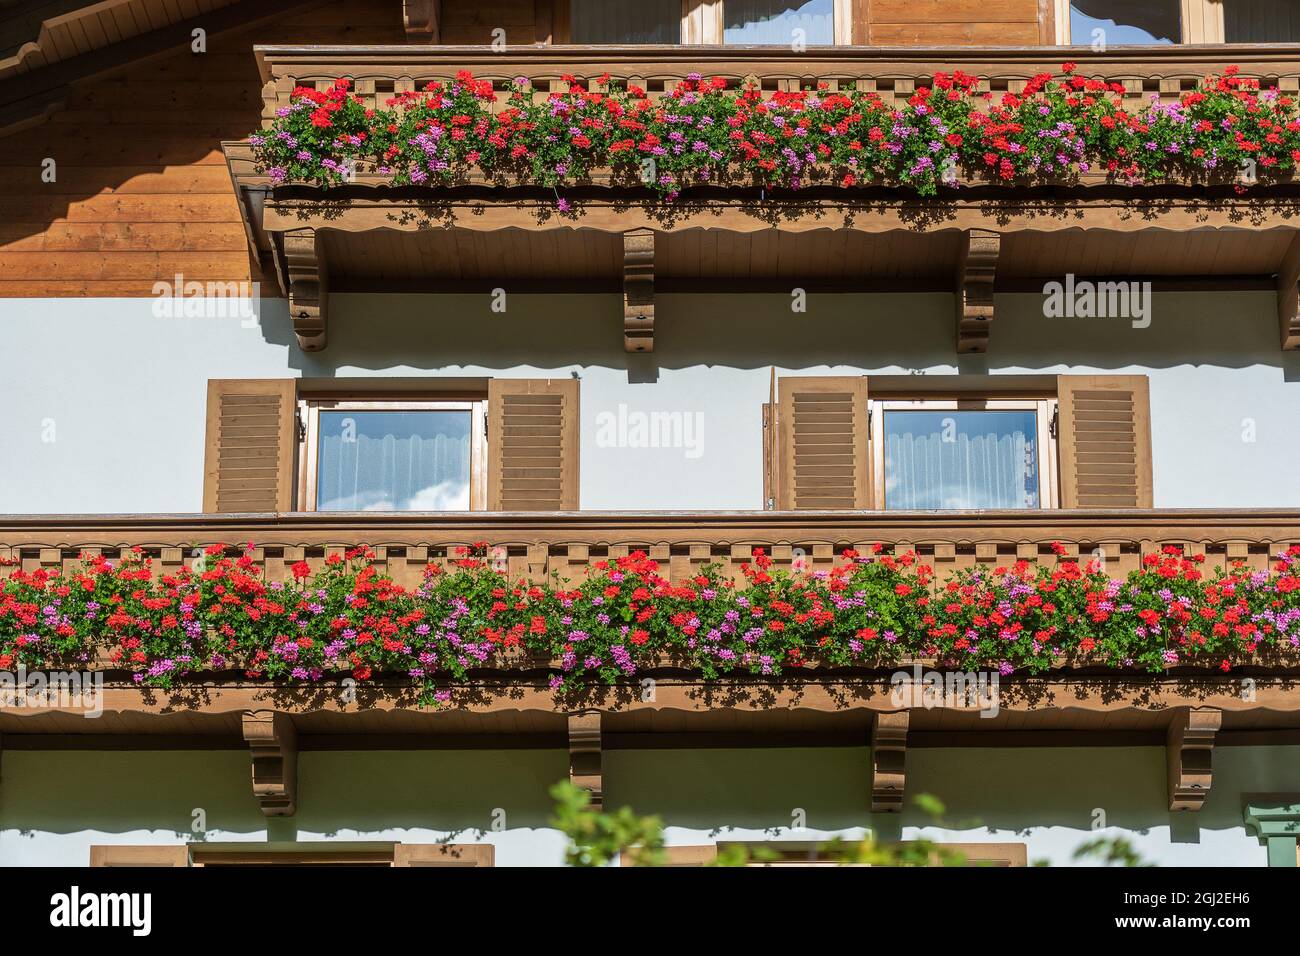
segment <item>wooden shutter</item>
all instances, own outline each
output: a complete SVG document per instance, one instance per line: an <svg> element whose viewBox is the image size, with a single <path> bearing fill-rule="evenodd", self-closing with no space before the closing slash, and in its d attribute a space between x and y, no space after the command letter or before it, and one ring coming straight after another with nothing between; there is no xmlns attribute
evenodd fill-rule
<svg viewBox="0 0 1300 956"><path fill-rule="evenodd" d="M204 491L204 512L272 512L293 510L295 465L297 450L296 382L292 379L274 380L210 380L208 390Z"/></svg>
<svg viewBox="0 0 1300 956"><path fill-rule="evenodd" d="M1144 376L1058 376L1058 447L1061 481L1061 503L1063 508L1152 508L1152 465L1148 379Z"/></svg>
<svg viewBox="0 0 1300 956"><path fill-rule="evenodd" d="M536 380L518 379L492 379L489 383L488 437L489 509L505 511L571 511L579 508L578 480L580 439L579 426L579 382L575 379Z"/></svg>
<svg viewBox="0 0 1300 956"><path fill-rule="evenodd" d="M781 377L777 383L777 446L775 454L776 501L779 510L812 509L869 509L871 505L867 381L866 377Z"/></svg>

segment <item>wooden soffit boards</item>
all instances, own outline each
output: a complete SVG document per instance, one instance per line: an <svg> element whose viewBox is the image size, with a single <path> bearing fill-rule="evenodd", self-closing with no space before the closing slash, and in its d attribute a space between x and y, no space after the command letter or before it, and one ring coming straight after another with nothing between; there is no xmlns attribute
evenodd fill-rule
<svg viewBox="0 0 1300 956"><path fill-rule="evenodd" d="M72 84L99 78L137 63L191 48L196 28L203 30L209 43L214 36L275 20L296 9L321 5L325 0L243 0L239 2L200 0L184 5L161 0L127 0L114 4L110 3L88 4L85 9L69 15L73 20L59 18L52 31L43 27L34 47L14 54L20 58L0 61L0 80L4 81L5 100L0 109L0 136L25 128L62 109ZM110 7L118 30L114 38L106 19L96 15L99 8ZM69 26L68 35L79 37L74 44L50 43L49 39L58 37L64 26Z"/></svg>

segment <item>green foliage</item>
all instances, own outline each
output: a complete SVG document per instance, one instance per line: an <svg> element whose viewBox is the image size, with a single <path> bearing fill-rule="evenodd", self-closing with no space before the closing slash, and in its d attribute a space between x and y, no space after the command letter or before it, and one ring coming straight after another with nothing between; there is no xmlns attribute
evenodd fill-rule
<svg viewBox="0 0 1300 956"><path fill-rule="evenodd" d="M665 861L661 820L656 817L638 817L628 806L611 813L601 812L591 808L591 794L567 781L552 786L550 793L556 804L552 823L572 841L564 857L567 865L578 867L600 867L622 858L624 866L662 866Z"/></svg>

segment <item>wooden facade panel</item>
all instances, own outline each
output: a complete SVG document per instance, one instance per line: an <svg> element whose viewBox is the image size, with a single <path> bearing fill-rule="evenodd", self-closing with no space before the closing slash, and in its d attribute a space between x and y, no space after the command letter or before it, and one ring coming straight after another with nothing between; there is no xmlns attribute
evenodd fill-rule
<svg viewBox="0 0 1300 956"><path fill-rule="evenodd" d="M1039 26L1035 21L1018 23L947 22L917 23L872 23L870 27L870 44L874 46L1030 46L1038 43Z"/></svg>
<svg viewBox="0 0 1300 956"><path fill-rule="evenodd" d="M914 23L923 24L948 22L983 23L1038 22L1038 0L870 0L868 5L870 18L875 23Z"/></svg>
<svg viewBox="0 0 1300 956"><path fill-rule="evenodd" d="M344 0L291 14L271 26L209 37L207 54L183 53L134 66L113 79L88 82L73 89L61 117L4 138L0 186L0 296L149 296L156 281L172 281L179 271L187 280L232 282L265 280L247 253L242 220L219 141L244 137L261 122L261 81L252 51L254 44L293 43L391 44L408 42L401 22L401 4L385 0ZM100 13L95 30L114 43L159 25L120 6ZM57 163L56 183L39 183L41 162L48 157ZM230 0L196 0L202 11L227 5ZM158 6L183 14L172 0Z"/></svg>
<svg viewBox="0 0 1300 956"><path fill-rule="evenodd" d="M212 251L188 252L173 250L162 252L108 250L98 251L67 251L46 249L33 252L4 251L6 281L36 280L51 274L63 274L98 280L122 280L159 281L164 269L173 269L196 281L224 281L223 277L247 268L248 256L245 250L218 252Z"/></svg>
<svg viewBox="0 0 1300 956"><path fill-rule="evenodd" d="M861 0L855 5L854 42L880 46L942 46L1033 45L1052 42L1052 4L1041 0Z"/></svg>

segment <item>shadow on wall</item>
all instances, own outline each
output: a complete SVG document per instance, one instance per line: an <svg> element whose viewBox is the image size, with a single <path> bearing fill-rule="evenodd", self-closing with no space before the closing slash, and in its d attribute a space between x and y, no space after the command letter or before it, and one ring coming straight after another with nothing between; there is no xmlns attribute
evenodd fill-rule
<svg viewBox="0 0 1300 956"><path fill-rule="evenodd" d="M1079 831L1074 846L1089 840L1098 809L1105 814L1105 825L1141 833L1168 826L1172 843L1199 843L1202 831L1242 830L1244 840L1241 793L1300 790L1300 748L1220 748L1215 752L1216 778L1205 807L1197 813L1171 813L1167 808L1164 748L1157 747L1126 748L914 749L908 752L908 793L936 796L947 807L943 824L952 829L980 830L1009 839L1032 828L1063 827ZM869 749L811 748L793 749L666 751L617 751L605 755L606 806L629 804L642 813L656 813L670 826L716 831L721 827L789 833L795 814L800 811L808 829L826 831L868 826L882 839L898 839L903 827L925 827L935 823L909 803L902 814L869 814Z"/></svg>
<svg viewBox="0 0 1300 956"><path fill-rule="evenodd" d="M547 827L552 808L547 789L568 773L564 750L303 752L299 760L300 807L295 817L267 822L252 798L247 750L214 751L56 752L12 751L5 755L5 784L0 790L0 831L23 835L152 831L161 842L203 839L191 826L201 811L209 838L291 839L354 832L362 839L402 839L404 830L431 830L440 838L472 841L499 822L506 832ZM1300 791L1300 747L1219 747L1215 753L1215 782L1203 811L1177 814L1167 811L1163 747L1108 748L915 749L908 753L908 792L936 795L947 807L944 825L1013 841L1030 828L1058 827L1078 832L1063 843L1067 852L1089 839L1098 809L1105 812L1105 825L1147 835L1168 828L1169 843L1197 844L1214 832L1229 831L1237 863L1254 861L1256 838L1243 830L1241 796L1246 793ZM866 747L726 750L614 750L604 754L605 806L658 815L667 827L691 828L724 836L731 828L787 835L798 818L812 831L870 827L883 839L897 839L903 830L935 823L912 807L899 815L869 813L869 751Z"/></svg>
<svg viewBox="0 0 1300 956"><path fill-rule="evenodd" d="M1150 326L1138 329L1124 318L1050 318L1043 316L1041 295L1000 294L988 354L959 356L955 351L952 297L945 293L812 294L805 313L791 312L791 297L780 294L665 294L656 301L655 352L633 355L623 351L620 296L601 294L507 296L505 312L493 312L490 294L335 294L332 298L328 349L304 354L292 345L289 362L306 376L332 377L378 370L448 371L586 367L626 368L632 382L654 381L659 370L716 365L742 369L772 366L794 370L841 366L901 374L915 372L979 374L1009 370L1083 367L1101 370L1206 365L1230 368L1279 367L1287 381L1300 381L1300 353L1285 353L1279 348L1274 294L1247 290L1228 293L1164 293L1153 298ZM278 310L271 310L262 333L277 345L294 341Z"/></svg>
<svg viewBox="0 0 1300 956"><path fill-rule="evenodd" d="M552 811L548 788L568 773L565 751L308 751L299 756L299 808L294 817L267 821L252 795L248 751L242 749L215 751L10 751L4 755L4 786L0 790L0 831L67 833L91 830L109 833L151 830L198 842L203 837L192 830L196 811L202 811L208 835L219 840L230 834L266 834L272 839L293 839L297 833L330 835L344 829L373 834L420 827L452 836L490 831L496 810L504 811L504 826L510 830L545 827Z"/></svg>

